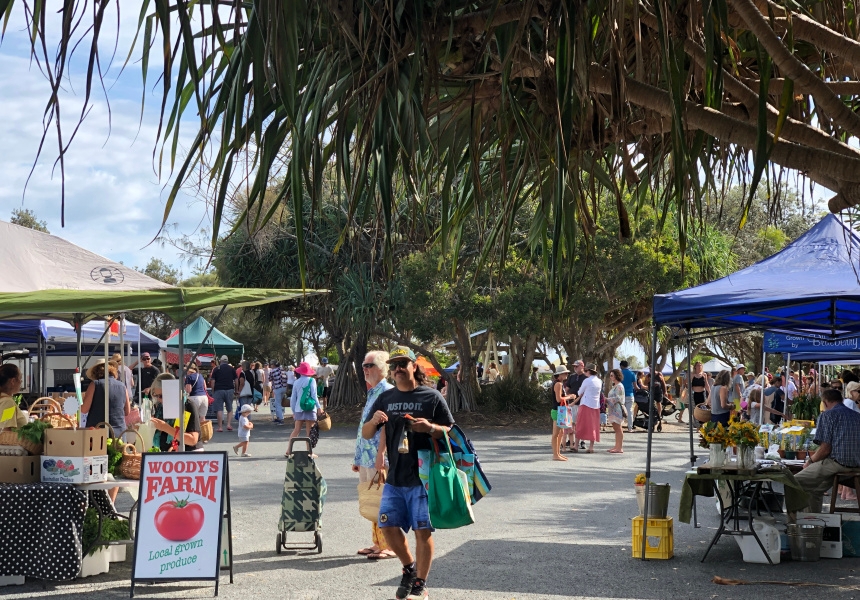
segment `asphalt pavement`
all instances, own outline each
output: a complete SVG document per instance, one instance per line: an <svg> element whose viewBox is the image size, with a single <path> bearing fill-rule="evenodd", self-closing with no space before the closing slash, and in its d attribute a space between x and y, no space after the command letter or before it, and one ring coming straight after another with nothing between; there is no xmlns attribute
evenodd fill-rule
<svg viewBox="0 0 860 600"><path fill-rule="evenodd" d="M699 529L675 520L673 560L645 562L631 558L631 518L638 513L632 480L645 467L646 433L627 435L624 455L610 455L611 433L596 445L595 454L570 454L566 463L552 461L547 431L496 429L468 431L494 490L474 507L476 524L459 530L437 531L435 559L428 582L431 598L451 600L526 600L568 598L618 598L661 599L677 597L706 598L854 598L860 589L859 559L826 560L815 563L789 562L774 566L745 563L734 539L721 539L703 564L701 558L719 523L713 499L698 500ZM392 599L401 574L397 559L373 562L355 553L370 543L371 524L358 515L356 496L357 475L351 471L356 427L337 425L319 439L317 463L329 486L323 519L323 551L275 552L284 470L283 454L291 427L274 427L263 413L256 414L250 449L253 458L238 458L229 452L235 570L234 584L222 575L219 597L269 600ZM129 598L130 554L126 563L113 563L109 573L68 583L28 580L25 586L0 588L0 596L11 598ZM670 515L676 516L683 474L689 467L689 437L675 426L654 435L653 480L672 484ZM138 584L136 598L210 598L214 593L211 582ZM237 440L235 432L216 433L207 449L228 451ZM733 586L712 584L713 576L765 583ZM311 541L311 534L290 534L288 540ZM124 493L117 502L120 507L130 502ZM822 584L810 588L797 583Z"/></svg>

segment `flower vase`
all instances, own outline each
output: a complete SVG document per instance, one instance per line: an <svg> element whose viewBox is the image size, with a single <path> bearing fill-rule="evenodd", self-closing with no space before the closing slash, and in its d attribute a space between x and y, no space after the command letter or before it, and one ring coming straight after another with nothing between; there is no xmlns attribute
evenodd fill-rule
<svg viewBox="0 0 860 600"><path fill-rule="evenodd" d="M738 469L755 469L756 465L756 461L754 447L748 446L742 446L738 448Z"/></svg>
<svg viewBox="0 0 860 600"><path fill-rule="evenodd" d="M725 461L725 454L723 448L721 444L710 444L709 449L709 465L712 467L720 467L724 465Z"/></svg>

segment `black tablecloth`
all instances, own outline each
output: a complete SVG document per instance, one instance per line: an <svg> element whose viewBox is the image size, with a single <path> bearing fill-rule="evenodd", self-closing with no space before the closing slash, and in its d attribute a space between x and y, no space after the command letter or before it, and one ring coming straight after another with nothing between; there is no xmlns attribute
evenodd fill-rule
<svg viewBox="0 0 860 600"><path fill-rule="evenodd" d="M0 576L23 576L51 580L70 580L77 577L81 564L81 534L87 503L87 494L70 484L35 483L31 484L0 484Z"/></svg>

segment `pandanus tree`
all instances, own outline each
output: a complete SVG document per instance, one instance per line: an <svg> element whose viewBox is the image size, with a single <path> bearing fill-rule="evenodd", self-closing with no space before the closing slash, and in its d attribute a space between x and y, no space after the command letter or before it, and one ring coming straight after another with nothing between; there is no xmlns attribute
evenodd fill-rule
<svg viewBox="0 0 860 600"><path fill-rule="evenodd" d="M435 240L457 260L458 237L467 223L478 220L486 253L504 251L516 212L525 202L538 205L528 240L541 248L554 290L561 290L580 237L594 235L600 194L615 196L616 228L622 238L632 235L625 193L673 218L682 251L701 226L701 206L707 195L744 180L755 190L763 176L779 183L795 172L834 193L829 205L834 212L860 202L860 121L854 96L860 91L860 31L854 2L827 0L289 0L149 0L142 2L136 43L129 60L139 61L147 87L157 81L162 109L158 143L172 187L165 209L165 219L178 192L203 164L213 192L213 244L221 235L225 201L237 176L251 176L244 218L257 228L282 204L292 205L299 272L306 281L305 218L321 200L324 172L333 164L348 202L348 215L375 213L387 234L381 261L391 265L392 240L399 227L424 210L428 196L440 197L441 213ZM49 85L45 129L57 132L60 163L72 136L59 128L60 89L73 52L90 52L82 117L103 69L98 41L110 31L115 2L93 1L0 0L5 28L15 5L21 4ZM197 129L185 157L177 152L180 127ZM49 28L46 11L61 10L60 28ZM278 189L269 189L273 174L282 175ZM272 206L262 201L268 191L278 198ZM410 210L393 210L405 198Z"/></svg>

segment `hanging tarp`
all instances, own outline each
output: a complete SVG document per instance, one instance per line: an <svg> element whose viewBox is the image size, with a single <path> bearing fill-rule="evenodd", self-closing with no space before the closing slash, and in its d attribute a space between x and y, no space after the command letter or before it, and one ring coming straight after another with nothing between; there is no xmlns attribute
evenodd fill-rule
<svg viewBox="0 0 860 600"><path fill-rule="evenodd" d="M710 328L772 329L787 332L814 332L831 338L848 337L860 332L860 285L857 274L860 263L860 238L833 214L827 216L780 252L747 268L715 281L684 290L654 296L654 322L659 325L671 325L688 329Z"/></svg>
<svg viewBox="0 0 860 600"><path fill-rule="evenodd" d="M211 323L201 316L184 328L184 351L188 356L192 355L198 346L202 345L202 352L208 352L219 356L224 354L239 355L243 354L244 350L243 344L233 340L221 332L217 328L212 330L210 335ZM166 340L165 347L178 350L178 331Z"/></svg>
<svg viewBox="0 0 860 600"><path fill-rule="evenodd" d="M830 339L826 335L809 333L802 335L765 332L764 337L764 351L768 353L789 353L793 355L797 353L831 353L860 352L860 336L840 339Z"/></svg>

